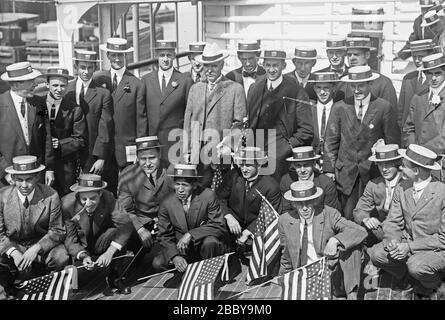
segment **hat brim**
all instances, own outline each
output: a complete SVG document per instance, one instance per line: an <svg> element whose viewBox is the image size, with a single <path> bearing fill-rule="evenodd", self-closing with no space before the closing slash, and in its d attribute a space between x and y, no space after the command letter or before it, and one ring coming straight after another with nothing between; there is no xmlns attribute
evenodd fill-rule
<svg viewBox="0 0 445 320"><path fill-rule="evenodd" d="M314 195L307 197L300 198L296 198L292 196L292 192L293 191L289 190L284 194L284 198L289 201L296 202L300 202L307 201L319 198L323 193L323 191L320 187L316 187L316 192Z"/></svg>
<svg viewBox="0 0 445 320"><path fill-rule="evenodd" d="M319 80L309 80L306 82L311 83L334 83L341 82L341 80L339 79L335 80L321 80L323 81Z"/></svg>
<svg viewBox="0 0 445 320"><path fill-rule="evenodd" d="M72 59L73 61L77 61L92 62L97 62L95 63L99 62L101 62L103 61L99 59L95 60L81 59L73 57Z"/></svg>
<svg viewBox="0 0 445 320"><path fill-rule="evenodd" d="M12 77L14 78L9 77L7 72L3 73L0 77L1 80L13 82L14 81L20 81L33 80L40 76L41 74L41 72L33 69L34 70L30 73L22 76L16 77Z"/></svg>
<svg viewBox="0 0 445 320"><path fill-rule="evenodd" d="M322 49L329 50L346 50L347 48L346 46L336 47L331 47L323 46Z"/></svg>
<svg viewBox="0 0 445 320"><path fill-rule="evenodd" d="M420 67L419 70L423 71L427 70L431 70L445 65L445 62L442 63L431 67L423 68L425 67Z"/></svg>
<svg viewBox="0 0 445 320"><path fill-rule="evenodd" d="M138 152L146 150L160 148L166 146L164 145L157 145L155 146L150 146L137 149L136 152Z"/></svg>
<svg viewBox="0 0 445 320"><path fill-rule="evenodd" d="M110 52L123 53L127 53L135 51L133 47L128 48L125 50L118 50L110 49L105 45L107 44L101 44L100 46L99 44L99 49L106 52Z"/></svg>
<svg viewBox="0 0 445 320"><path fill-rule="evenodd" d="M292 60L298 59L303 60L315 60L316 62L317 58L315 57L302 57L294 56L293 55Z"/></svg>
<svg viewBox="0 0 445 320"><path fill-rule="evenodd" d="M45 165L40 164L38 168L30 170L22 171L18 171L14 169L13 170L13 166L8 166L10 167L5 168L5 172L11 174L28 174L37 173L42 171L46 168Z"/></svg>
<svg viewBox="0 0 445 320"><path fill-rule="evenodd" d="M346 50L351 49L367 49L371 51L377 51L377 48L376 47L364 46L356 46L352 47L346 47Z"/></svg>
<svg viewBox="0 0 445 320"><path fill-rule="evenodd" d="M42 74L39 76L37 77L41 78L45 78L53 76L54 77L62 77L68 80L69 81L75 79L75 77L70 75L61 74L55 73L45 73L47 74Z"/></svg>
<svg viewBox="0 0 445 320"><path fill-rule="evenodd" d="M253 158L255 157L249 158L243 158L235 156L233 156L234 163L235 162L243 162L241 161L250 162L256 162L261 165L267 163L268 159L268 157L259 157Z"/></svg>
<svg viewBox="0 0 445 320"><path fill-rule="evenodd" d="M292 162L299 162L315 160L319 159L322 157L319 155L315 155L315 156L310 158L296 159L293 157L289 157L285 160L287 161Z"/></svg>
<svg viewBox="0 0 445 320"><path fill-rule="evenodd" d="M210 64L215 63L221 61L225 59L229 56L228 53L222 53L222 57L218 58L219 59L211 60L212 61L206 60L207 61L202 60L202 55L196 57L195 60L200 63L205 65L206 64Z"/></svg>
<svg viewBox="0 0 445 320"><path fill-rule="evenodd" d="M439 170L441 169L441 165L435 161L433 165L427 165L421 164L421 163L414 160L413 159L406 155L406 149L399 149L398 151L401 156L411 162L422 167L432 170Z"/></svg>
<svg viewBox="0 0 445 320"><path fill-rule="evenodd" d="M248 50L250 49L239 50L238 48L237 53L241 53L245 52L247 53L256 52L260 52L263 50L259 49L252 49Z"/></svg>
<svg viewBox="0 0 445 320"><path fill-rule="evenodd" d="M439 19L436 20L432 22L426 23L424 22L426 21L422 21L422 22L420 26L421 27L425 27L435 24L441 20Z"/></svg>
<svg viewBox="0 0 445 320"><path fill-rule="evenodd" d="M80 184L76 183L70 187L70 190L74 192L85 192L101 190L106 188L107 187L107 183L108 182L102 181L102 186L100 187L88 187L80 186L78 185Z"/></svg>
<svg viewBox="0 0 445 320"><path fill-rule="evenodd" d="M344 76L340 79L340 81L348 83L355 83L371 81L375 80L381 76L377 73L372 72L372 76L368 78L355 80L351 80L348 75Z"/></svg>
<svg viewBox="0 0 445 320"><path fill-rule="evenodd" d="M374 162L387 162L399 159L403 158L401 157L403 156L399 155L395 157L384 159L378 159L374 156L376 155L373 155L369 157L368 160Z"/></svg>
<svg viewBox="0 0 445 320"><path fill-rule="evenodd" d="M198 179L204 177L201 175L192 175L194 176L188 175L179 175L171 174L167 174L167 176L175 178L194 178Z"/></svg>

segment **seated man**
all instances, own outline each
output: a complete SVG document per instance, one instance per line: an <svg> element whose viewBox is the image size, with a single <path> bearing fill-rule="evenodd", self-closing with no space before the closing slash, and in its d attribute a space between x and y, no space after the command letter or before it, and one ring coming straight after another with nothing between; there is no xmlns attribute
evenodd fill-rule
<svg viewBox="0 0 445 320"><path fill-rule="evenodd" d="M402 172L404 180L396 187L389 214L383 225L384 240L368 250L372 263L377 267L382 268L390 273L398 280L400 286L405 288L411 286L419 298L429 297L441 284L442 275L445 270L445 218L445 186L442 182L432 180L431 171L440 169L440 165L435 160L438 156L432 151L419 145L411 144L407 149L398 151L402 156Z"/></svg>
<svg viewBox="0 0 445 320"><path fill-rule="evenodd" d="M340 210L340 203L339 205L337 190L334 182L327 176L321 173L316 169L317 159L321 159L321 155L316 155L312 146L305 146L303 147L292 148L293 156L286 159L287 161L291 162L289 172L282 177L280 184L281 195L283 196L289 190L292 183L296 181L303 181L308 180L314 182L315 186L319 187L324 191L320 198L320 202L335 209ZM283 212L292 210L293 208L292 203L283 198L282 200Z"/></svg>
<svg viewBox="0 0 445 320"><path fill-rule="evenodd" d="M14 285L14 280L18 278L23 280L40 276L51 271L57 271L62 269L67 265L69 258L64 246L63 241L65 234L60 207L60 200L58 194L49 186L39 183L40 173L45 169L45 165L39 165L35 156L25 155L12 158L13 165L5 169L6 173L10 174L14 184L0 189L0 284L4 289L7 296L12 298L17 295L17 290Z"/></svg>
<svg viewBox="0 0 445 320"><path fill-rule="evenodd" d="M169 264L173 264L180 273L185 272L189 263L210 258L221 255L227 252L226 240L227 236L227 231L218 201L213 191L207 188L202 190L198 188L197 181L200 176L197 175L196 165L184 164L175 164L174 173L170 176L174 177L174 186L175 192L168 195L160 205L158 226L159 230L158 239L162 248L160 253L155 257L152 264L155 271L165 269Z"/></svg>
<svg viewBox="0 0 445 320"><path fill-rule="evenodd" d="M401 163L400 158L402 157L398 152L398 145L392 144L390 145L376 146L375 150L375 154L368 159L376 163L382 175L369 181L353 212L354 220L357 223L364 226L367 230L369 235L366 242L369 247L383 240L383 233L382 224L388 214L394 193L395 187L400 183L402 175L398 169Z"/></svg>
<svg viewBox="0 0 445 320"><path fill-rule="evenodd" d="M292 202L294 210L285 213L278 219L278 226L280 237L280 242L283 249L281 260L280 274L284 274L304 265L311 263L324 256L328 258L331 266L335 267L332 276L332 281L334 285L334 292L339 292L342 280L348 299L356 300L360 281L361 263L361 244L367 235L366 230L353 222L345 219L336 209L323 205L317 201L323 193L322 189L315 186L312 181L298 181L291 184L290 190L284 194L285 199Z"/></svg>
<svg viewBox="0 0 445 320"><path fill-rule="evenodd" d="M278 213L281 213L281 197L278 183L270 176L261 176L258 171L261 165L267 161L267 158L262 150L256 147L244 147L234 159L239 168L232 169L224 178L220 188L216 191L220 201L223 214L233 239L232 243L237 245L243 247L247 244L251 246L251 240L247 241L248 239L252 239L262 199L258 192L259 192L268 200Z"/></svg>
<svg viewBox="0 0 445 320"><path fill-rule="evenodd" d="M110 289L117 288L119 293L128 294L132 291L121 282L115 281L118 277L121 265L122 259L112 260L120 252L125 252L123 249L131 235L133 227L127 213L116 200L112 192L105 190L107 183L103 181L100 176L93 174L81 174L77 183L70 187L72 192L62 198L62 210L67 232L67 236L65 240L65 245L75 264L84 266L87 271L93 271L95 266L102 267L109 267L107 282ZM93 258L98 258L94 263Z"/></svg>

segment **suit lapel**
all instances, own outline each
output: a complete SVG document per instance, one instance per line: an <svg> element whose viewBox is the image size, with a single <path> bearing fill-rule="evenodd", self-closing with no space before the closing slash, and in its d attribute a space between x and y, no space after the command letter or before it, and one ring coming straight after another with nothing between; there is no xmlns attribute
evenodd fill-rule
<svg viewBox="0 0 445 320"><path fill-rule="evenodd" d="M19 118L17 113L15 107L14 103L10 94L8 94L7 97L8 100L5 105L7 108L9 115L11 123L19 136L23 141L24 145L25 143L26 145L24 135L21 127Z"/></svg>
<svg viewBox="0 0 445 320"><path fill-rule="evenodd" d="M28 119L28 134L30 142L32 138L32 134L31 134L33 126L34 126L35 119L37 108L30 103L28 101L28 115L27 113Z"/></svg>
<svg viewBox="0 0 445 320"><path fill-rule="evenodd" d="M19 231L22 224L22 216L20 208L20 200L18 196L18 190L14 187L11 192L6 202L3 212L5 223L9 232L13 233L13 230Z"/></svg>
<svg viewBox="0 0 445 320"><path fill-rule="evenodd" d="M172 76L171 76L168 84L167 85L165 90L162 95L161 100L161 104L177 87L177 85L174 87L172 86L172 82L176 82L176 84L179 84L179 82L177 81L179 78L179 72L178 72L175 70L173 70Z"/></svg>
<svg viewBox="0 0 445 320"><path fill-rule="evenodd" d="M345 108L346 114L348 119L350 123L347 127L348 127L355 130L356 131L358 131L359 127L358 126L357 114L356 116L354 104L351 105L347 104L347 108Z"/></svg>
<svg viewBox="0 0 445 320"><path fill-rule="evenodd" d="M201 205L202 205L202 202L199 195L193 195L192 198L190 206L188 212L190 224L189 227L191 229L198 227L197 223L199 218Z"/></svg>
<svg viewBox="0 0 445 320"><path fill-rule="evenodd" d="M174 215L177 221L184 232L184 233L188 231L189 230L187 220L185 214L184 209L180 201L177 197L173 197L175 198L172 202L172 209L174 213Z"/></svg>
<svg viewBox="0 0 445 320"><path fill-rule="evenodd" d="M433 199L435 192L434 188L434 184L431 182L430 182L423 191L421 196L420 198L415 205L415 211L412 216L413 217L432 199ZM414 190L414 186L412 190L413 192Z"/></svg>
<svg viewBox="0 0 445 320"><path fill-rule="evenodd" d="M206 116L208 116L218 101L224 96L225 92L225 90L222 90L225 88L225 84L226 82L224 78L222 78L220 82L216 85L216 88L210 93L209 98L209 103L207 107L207 112Z"/></svg>
<svg viewBox="0 0 445 320"><path fill-rule="evenodd" d="M267 81L265 79L261 81L263 82L258 82L258 85L255 85L255 90L251 92L251 95L249 95L249 100L252 99L252 101L249 101L248 108L247 113L248 111L249 123L250 128L255 129L258 123L259 116L262 104L262 99L266 85Z"/></svg>
<svg viewBox="0 0 445 320"><path fill-rule="evenodd" d="M124 88L128 86L129 88L130 84L129 79L129 74L128 76L127 71L125 71L121 80L116 89L112 94L114 103L116 105L122 97L124 93Z"/></svg>
<svg viewBox="0 0 445 320"><path fill-rule="evenodd" d="M368 108L365 114L362 122L360 127L360 131L364 128L368 126L371 121L375 118L375 113L376 113L378 109L376 104L371 100L369 104Z"/></svg>
<svg viewBox="0 0 445 320"><path fill-rule="evenodd" d="M314 215L313 220L313 228L312 233L315 251L318 253L322 253L323 252L323 248L321 248L322 242L323 231L324 221L324 210L322 209L323 210L319 213Z"/></svg>
<svg viewBox="0 0 445 320"><path fill-rule="evenodd" d="M320 139L319 134L318 120L317 113L317 108L316 103L315 101L315 106L311 106L312 116L314 133L314 137L313 141L316 143L318 143Z"/></svg>
<svg viewBox="0 0 445 320"><path fill-rule="evenodd" d="M295 239L297 239L298 240L294 242L295 244L294 248L295 252L289 252L289 254L292 258L292 261L295 261L295 265L292 266L297 269L299 259L300 249L300 219L298 213L294 210L293 210L289 212L290 216L294 219L290 219L288 229L289 227L289 231L288 234L293 235L295 235Z"/></svg>
<svg viewBox="0 0 445 320"><path fill-rule="evenodd" d="M93 81L92 81L89 86L87 90L86 95L84 97L85 101L89 104L96 95L97 94L97 90L96 86Z"/></svg>
<svg viewBox="0 0 445 320"><path fill-rule="evenodd" d="M43 194L41 191L40 187L37 185L35 189L35 192L33 198L30 203L29 210L30 208L30 223L35 226L44 211L46 207L43 201Z"/></svg>

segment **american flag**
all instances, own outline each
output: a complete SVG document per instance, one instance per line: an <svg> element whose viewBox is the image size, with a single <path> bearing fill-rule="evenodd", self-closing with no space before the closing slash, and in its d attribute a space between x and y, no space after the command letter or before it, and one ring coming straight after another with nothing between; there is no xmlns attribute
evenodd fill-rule
<svg viewBox="0 0 445 320"><path fill-rule="evenodd" d="M273 207L261 193L257 191L262 198L262 201L257 219L252 248L252 255L250 259L249 268L247 275L247 281L249 284L252 280L263 277L267 275L267 267L275 257L279 251L280 247L280 243L278 231L278 215Z"/></svg>
<svg viewBox="0 0 445 320"><path fill-rule="evenodd" d="M283 275L282 294L282 300L331 300L331 282L330 271L325 260L326 258L324 257L312 263L292 271Z"/></svg>
<svg viewBox="0 0 445 320"><path fill-rule="evenodd" d="M61 271L52 273L47 275L33 279L25 281L18 286L19 292L19 297L23 300L69 300L70 288L77 289L77 270L74 266L70 266Z"/></svg>
<svg viewBox="0 0 445 320"><path fill-rule="evenodd" d="M178 300L213 300L214 284L220 270L224 263L227 263L227 255L223 255L216 257L199 261L188 265L178 293Z"/></svg>

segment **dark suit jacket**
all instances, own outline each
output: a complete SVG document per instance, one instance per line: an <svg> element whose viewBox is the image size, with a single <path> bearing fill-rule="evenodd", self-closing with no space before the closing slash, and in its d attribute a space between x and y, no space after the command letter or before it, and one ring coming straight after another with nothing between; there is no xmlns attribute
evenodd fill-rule
<svg viewBox="0 0 445 320"><path fill-rule="evenodd" d="M388 241L394 239L397 241L407 241L413 254L424 251L428 251L445 250L445 185L441 182L437 181L433 181L428 184L424 190L419 200L415 203L413 196L413 191L412 182L405 180L400 183L395 189L390 211L383 225L384 237L384 241Z"/></svg>
<svg viewBox="0 0 445 320"><path fill-rule="evenodd" d="M159 212L159 221L158 225L159 229L158 239L163 249L164 256L168 262L175 256L179 254L176 245L185 233L190 233L192 237L192 243L197 246L205 237L212 236L224 240L227 236L227 231L219 203L213 191L209 189L205 189L200 193L193 193L191 203L187 214L185 213L181 202L174 192L167 196L161 204Z"/></svg>
<svg viewBox="0 0 445 320"><path fill-rule="evenodd" d="M116 228L112 241L124 246L130 238L133 228L130 220L126 212L118 201L117 202L112 193L104 189L99 205L93 213L93 229L94 239L96 239L110 228ZM62 211L67 234L65 241L65 245L69 254L75 258L80 251L85 251L88 245L87 240L90 232L88 215L80 201L76 192L73 192L62 198ZM90 255L95 254L90 251Z"/></svg>
<svg viewBox="0 0 445 320"><path fill-rule="evenodd" d="M242 229L247 229L254 234L255 226L262 200L261 196L256 192L258 191L267 199L279 214L281 214L281 199L279 185L271 176L259 176L254 182L249 191L246 192L245 181L238 169L232 169L230 173L225 176L221 185L217 190L218 199L220 199L222 211L224 216L230 214L237 219L240 224Z"/></svg>
<svg viewBox="0 0 445 320"><path fill-rule="evenodd" d="M148 131L148 122L145 104L145 88L142 82L127 70L126 70L116 90L112 92L113 106L114 134L114 141L115 155L117 163L120 167L124 167L127 163L126 158L126 151L125 147L131 145L135 145L135 139L138 137L146 136ZM111 71L97 71L93 76L93 80L100 86L104 86L111 91L112 88Z"/></svg>
<svg viewBox="0 0 445 320"><path fill-rule="evenodd" d="M162 201L172 190L171 188L172 180L167 174L166 164L163 164L157 171L156 186L153 186L145 173L138 163L136 163L122 170L119 181L118 194L118 198L122 205L128 213L135 229L138 230L153 219L158 216L159 206Z"/></svg>
<svg viewBox="0 0 445 320"><path fill-rule="evenodd" d="M62 243L65 237L65 229L63 224L60 201L59 197L55 190L48 186L38 183L35 188L35 192L29 207L29 230L24 229L23 218L21 212L23 207L17 193L18 191L15 186L8 186L0 189L0 255L5 254L9 249L14 247L20 250L18 245L23 246L28 248L36 243L40 244L43 253L47 253L56 246Z"/></svg>
<svg viewBox="0 0 445 320"><path fill-rule="evenodd" d="M244 85L242 73L242 67L235 69L226 74L226 77L231 80L240 83L243 87ZM258 65L257 70L257 72L256 82L260 80L265 79L266 75L265 77L266 72L265 72L264 68Z"/></svg>
<svg viewBox="0 0 445 320"><path fill-rule="evenodd" d="M148 120L148 135L157 135L161 144L165 146L162 150L163 158L167 159L169 148L175 141L168 141L168 135L171 129L182 129L184 124L184 116L187 103L188 95L190 88L193 83L190 77L187 77L176 70L174 70L169 82L166 86L165 92L161 94L158 77L158 71L154 71L146 75L141 79L145 86L146 102L146 109Z"/></svg>
<svg viewBox="0 0 445 320"><path fill-rule="evenodd" d="M367 233L365 229L355 223L344 218L337 210L327 206L317 206L312 222L313 226L312 230L313 234L314 247L317 255L322 256L325 247L330 238L335 236L340 242L342 246L342 250L347 251L362 243L363 240L367 237ZM278 227L280 238L280 243L283 249L281 259L280 274L292 271L298 267L299 256L300 252L300 219L298 211L294 210L286 213L279 217L278 223Z"/></svg>
<svg viewBox="0 0 445 320"><path fill-rule="evenodd" d="M310 100L317 100L317 98L316 94L314 90L314 83L310 82L308 82L304 88ZM301 87L302 87L297 78L295 74L295 70L292 71L283 75L291 78ZM314 80L314 75L311 73L308 80Z"/></svg>
<svg viewBox="0 0 445 320"><path fill-rule="evenodd" d="M328 206L341 211L341 207L338 200L338 196L336 186L332 179L323 174L317 173L319 172L314 172L314 179L313 181L316 187L320 187L323 191L322 196L318 199L321 204ZM298 176L295 171L291 171L283 176L280 183L280 189L282 197L282 212L294 210L293 209L291 202L283 198L285 193L290 190L290 186L293 182L298 181Z"/></svg>
<svg viewBox="0 0 445 320"><path fill-rule="evenodd" d="M34 155L38 157L38 161L46 165L48 170L54 170L54 153L52 148L51 131L49 121L46 110L46 104L45 99L37 96L27 99L28 105L28 126L30 143L27 147L14 104L9 91L0 95L0 180L6 175L4 169L12 164L12 158L21 155Z"/></svg>
<svg viewBox="0 0 445 320"><path fill-rule="evenodd" d="M325 152L331 161L331 165L335 171L337 186L338 190L344 194L349 195L358 176L365 184L371 179L379 175L378 169L368 158L371 154L371 148L378 139L383 138L386 144L398 143L400 140L400 130L397 124L397 119L394 113L394 109L390 106L389 102L371 95L371 99L366 113L361 124L357 119L353 98L348 98L342 101L335 103L331 111L326 131ZM323 171L327 173L325 165Z"/></svg>
<svg viewBox="0 0 445 320"><path fill-rule="evenodd" d="M82 150L81 158L83 170L88 171L97 159L107 160L111 153L113 126L114 126L112 117L113 107L111 95L107 89L99 86L92 80L83 101L80 101L80 106L85 116L87 127L88 138L87 142L88 146ZM76 101L76 96L80 95L76 90L76 79L68 84L67 95L72 101Z"/></svg>

